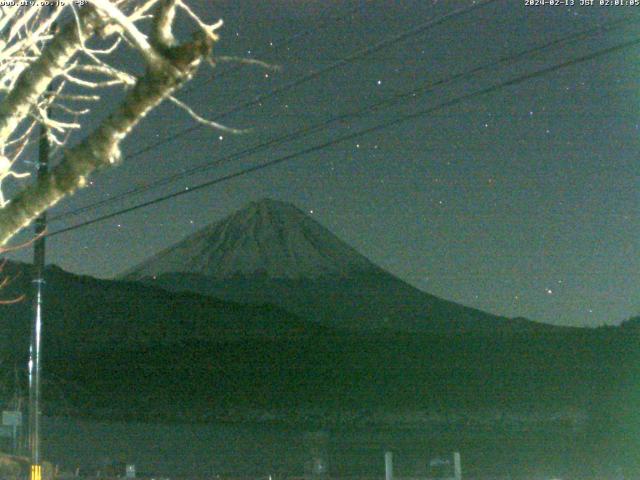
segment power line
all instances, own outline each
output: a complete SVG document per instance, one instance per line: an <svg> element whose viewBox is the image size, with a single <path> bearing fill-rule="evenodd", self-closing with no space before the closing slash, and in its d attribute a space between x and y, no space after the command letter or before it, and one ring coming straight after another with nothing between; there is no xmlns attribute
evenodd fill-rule
<svg viewBox="0 0 640 480"><path fill-rule="evenodd" d="M277 50L324 27L327 24L344 19L358 12L361 7L356 7L342 15L326 19L319 24L315 24L313 28L307 29L281 41L273 49ZM134 158L176 138L178 138L202 127L204 125L198 124L176 133L170 137L166 137L126 156L125 159L129 159ZM218 80L236 72L247 66L247 63L238 63L233 67L220 73L215 73L209 76L209 80ZM189 93L195 88L193 83L188 86L180 90L180 93ZM225 116L236 112L231 110L225 112L214 118L214 120L218 120ZM246 104L243 104L236 107L239 108Z"/></svg>
<svg viewBox="0 0 640 480"><path fill-rule="evenodd" d="M470 99L496 92L501 89L519 84L535 78L538 78L561 69L601 57L640 44L640 37L632 40L545 68L507 80L465 95L459 96L435 106L402 116L386 122L354 132L276 159L230 174L199 184L187 190L182 190L166 195L68 227L51 232L46 236L54 236L71 231L133 211L150 206L236 178L286 162L302 156L322 150L331 146L410 121L445 108L452 107Z"/></svg>
<svg viewBox="0 0 640 480"><path fill-rule="evenodd" d="M384 39L369 47L360 50L323 68L311 72L281 86L275 88L263 94L258 95L253 99L235 106L214 117L213 121L218 121L230 115L259 104L264 101L335 70L361 58L366 57L389 46L420 34L432 28L501 0L487 0L468 7L460 8L434 19L426 21L413 28ZM134 158L163 145L204 127L202 124L197 124L144 147L128 155L126 159Z"/></svg>
<svg viewBox="0 0 640 480"><path fill-rule="evenodd" d="M630 16L601 26L566 35L540 46L533 47L520 52L504 56L495 60L439 80L434 82L428 82L414 89L396 94L352 112L348 112L328 119L310 126L304 127L287 134L272 138L262 143L215 160L206 162L182 172L163 178L146 185L134 188L120 194L71 211L62 213L49 219L53 221L72 216L121 200L130 196L143 193L157 187L167 185L192 175L217 167L226 162L244 158L267 148L291 141L300 139L335 123L358 117L376 110L382 107L389 107L397 104L404 100L413 98L418 94L425 94L434 89L479 73L485 70L511 62L519 61L523 58L562 44L568 43L620 26L621 24L640 20L638 16Z"/></svg>

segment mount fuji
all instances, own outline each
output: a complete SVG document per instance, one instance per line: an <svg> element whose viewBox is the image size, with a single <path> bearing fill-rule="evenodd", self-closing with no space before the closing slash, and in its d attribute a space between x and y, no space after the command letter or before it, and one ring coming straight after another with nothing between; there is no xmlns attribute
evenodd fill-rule
<svg viewBox="0 0 640 480"><path fill-rule="evenodd" d="M173 291L189 291L212 296L229 301L250 304L273 304L291 312L301 318L335 328L364 332L379 330L442 333L547 330L555 327L523 319L509 319L457 304L421 291L383 270L292 204L270 199L255 202L158 253L122 275L121 280L139 281Z"/></svg>
<svg viewBox="0 0 640 480"><path fill-rule="evenodd" d="M634 389L634 368L639 364L635 328L573 329L496 316L424 293L381 269L293 205L271 200L256 202L154 256L115 281L76 275L51 265L46 271L44 342L46 379L65 379L65 388L47 390L47 410L64 413L70 404L77 412L103 419L241 421L277 415L281 421L323 424L328 417L345 427L355 422L386 422L385 416L367 412L439 412L443 407L478 413L481 423L488 408L497 408L504 420L513 411L546 411L556 429L556 405L581 411L596 402L606 420L613 410L593 392L616 392L611 398L630 398L622 388ZM0 308L0 365L26 365L30 332L31 303L26 301ZM1 292L7 300L31 293L31 266L9 261L2 273L15 281ZM503 419L495 427L506 428Z"/></svg>

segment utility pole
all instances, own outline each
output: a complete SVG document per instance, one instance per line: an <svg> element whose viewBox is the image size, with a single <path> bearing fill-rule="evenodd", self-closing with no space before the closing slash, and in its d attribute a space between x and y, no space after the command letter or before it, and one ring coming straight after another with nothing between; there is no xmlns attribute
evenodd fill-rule
<svg viewBox="0 0 640 480"><path fill-rule="evenodd" d="M47 214L45 210L35 221L34 263L33 284L33 320L31 338L29 362L29 410L28 414L29 436L29 446L31 459L30 480L42 480L42 470L40 446L41 360L41 350L43 307L43 300L45 281L45 252L46 242L45 233L47 225ZM43 122L39 128L37 175L38 181L49 172L49 164L50 144L48 138L48 128ZM47 109L46 115L51 116L51 110ZM51 85L46 91L51 92ZM49 10L53 13L54 6ZM55 24L51 29L56 30Z"/></svg>
<svg viewBox="0 0 640 480"><path fill-rule="evenodd" d="M385 480L393 480L393 453L390 451L386 451L384 456L385 462Z"/></svg>

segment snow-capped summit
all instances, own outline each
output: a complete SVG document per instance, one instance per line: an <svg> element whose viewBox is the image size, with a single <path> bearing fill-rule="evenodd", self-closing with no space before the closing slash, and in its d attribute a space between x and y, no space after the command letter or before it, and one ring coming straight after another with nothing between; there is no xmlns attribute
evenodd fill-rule
<svg viewBox="0 0 640 480"><path fill-rule="evenodd" d="M301 318L327 327L369 332L382 329L410 332L444 332L518 330L538 327L532 322L511 320L457 304L421 291L375 265L294 205L265 198L253 203L150 258L124 275L123 279L138 281L168 290L194 292L233 302L256 305L273 304Z"/></svg>
<svg viewBox="0 0 640 480"><path fill-rule="evenodd" d="M125 274L125 278L132 279L146 278L168 273L191 273L221 280L240 276L245 277L259 275L277 279L312 279L327 276L347 276L355 273L377 270L376 266L321 225L292 204L270 199L262 199L195 233L177 244L155 255Z"/></svg>

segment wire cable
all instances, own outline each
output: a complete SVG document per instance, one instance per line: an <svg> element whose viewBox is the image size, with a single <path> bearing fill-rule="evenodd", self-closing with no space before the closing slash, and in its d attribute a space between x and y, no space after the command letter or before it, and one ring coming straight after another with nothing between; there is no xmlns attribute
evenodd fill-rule
<svg viewBox="0 0 640 480"><path fill-rule="evenodd" d="M544 76L564 68L588 61L635 46L640 45L640 38L636 38L617 45L603 49L548 67L513 78L468 94L456 97L434 106L381 123L313 146L288 155L201 183L187 190L181 190L129 207L51 232L45 236L51 237L81 228L140 209L144 208L206 188L307 155L356 138L414 120L437 111L454 106L471 99L493 93L502 89Z"/></svg>
<svg viewBox="0 0 640 480"><path fill-rule="evenodd" d="M167 185L196 174L218 167L227 162L244 158L273 146L277 146L283 143L300 139L334 124L355 118L375 111L382 107L389 107L420 94L428 93L437 87L441 87L458 80L464 79L500 65L517 61L540 52L545 52L558 45L563 45L591 36L595 33L610 30L622 24L640 20L639 16L630 16L607 24L564 36L541 45L512 54L439 80L434 82L427 82L416 88L396 94L352 112L343 113L312 125L298 129L290 133L271 138L265 142L211 161L204 162L185 171L162 178L148 184L131 189L109 198L51 217L49 221L58 221L64 218L77 215L126 198L130 196L137 195L158 187Z"/></svg>
<svg viewBox="0 0 640 480"><path fill-rule="evenodd" d="M230 115L259 104L264 101L324 75L366 56L425 32L432 28L502 0L486 0L468 7L460 8L439 17L422 23L415 27L384 39L367 48L359 50L320 69L311 72L262 94L258 95L253 99L235 106L213 117L213 121L218 121ZM201 124L196 124L144 147L127 155L125 159L135 158L162 145L173 141L205 126Z"/></svg>

